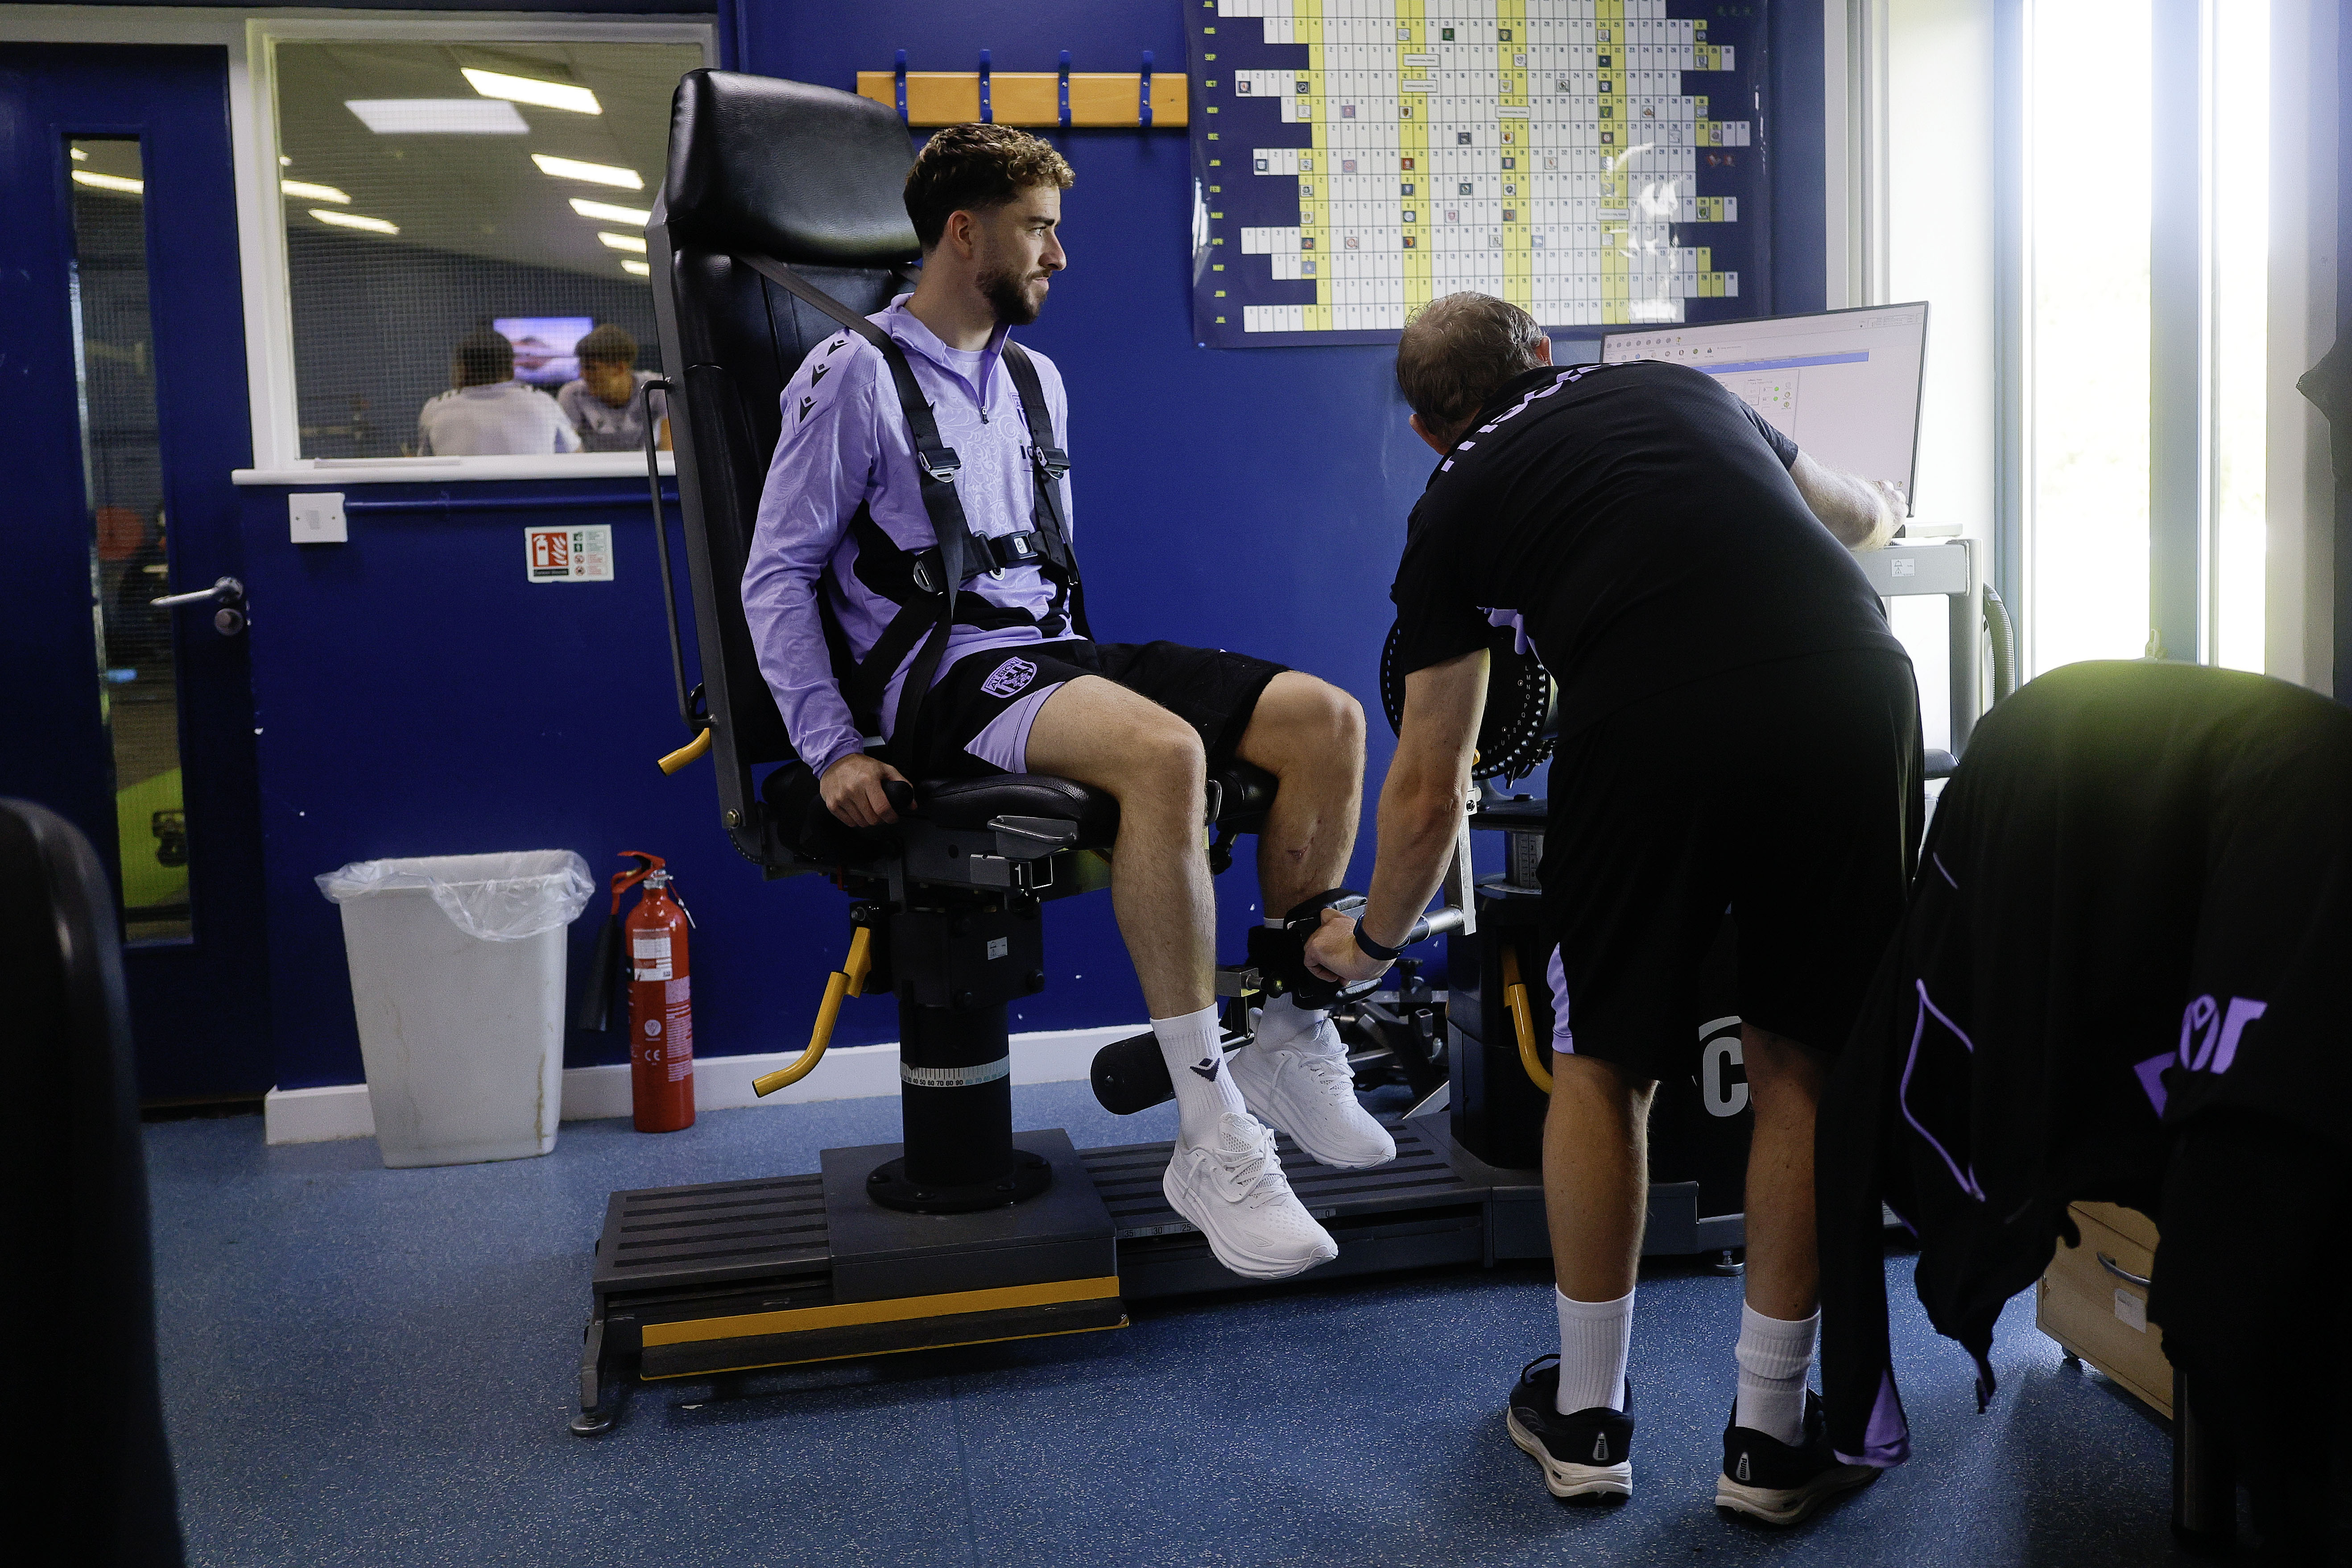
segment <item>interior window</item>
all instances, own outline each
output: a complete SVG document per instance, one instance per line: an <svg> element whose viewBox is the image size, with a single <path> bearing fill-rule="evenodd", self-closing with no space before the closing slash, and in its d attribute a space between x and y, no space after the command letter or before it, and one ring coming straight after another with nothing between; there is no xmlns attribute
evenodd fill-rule
<svg viewBox="0 0 2352 1568"><path fill-rule="evenodd" d="M305 458L529 455L638 449L644 403L634 389L659 368L643 229L663 172L672 92L681 74L703 63L700 48L681 44L281 42L275 50L281 181L301 451Z"/></svg>

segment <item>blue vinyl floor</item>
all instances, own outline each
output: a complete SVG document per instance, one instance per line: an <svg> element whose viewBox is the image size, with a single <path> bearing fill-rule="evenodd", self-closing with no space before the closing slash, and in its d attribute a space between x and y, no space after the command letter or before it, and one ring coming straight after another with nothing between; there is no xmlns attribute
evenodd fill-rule
<svg viewBox="0 0 2352 1568"><path fill-rule="evenodd" d="M1552 1563L2154 1564L2176 1560L2166 1521L2169 1443L2164 1424L2033 1330L2030 1292L2011 1305L1994 1351L2002 1386L1988 1414L1976 1413L1968 1356L1927 1329L1902 1257L1891 1263L1895 1341L1916 1446L1912 1463L1794 1532L1729 1523L1710 1506L1732 1384L1739 1282L1681 1264L1644 1269L1635 1331L1636 1494L1624 1507L1595 1511L1556 1503L1504 1434L1500 1407L1521 1363L1558 1344L1545 1277L1530 1267L1428 1273L1138 1306L1127 1331L637 1388L618 1428L594 1440L567 1431L594 1241L609 1190L815 1170L820 1148L895 1140L895 1099L710 1113L686 1133L645 1137L620 1121L568 1124L548 1158L457 1168L385 1171L371 1140L268 1149L253 1116L148 1127L164 1387L191 1563L237 1568L324 1564L1004 1565L1486 1565ZM1171 1136L1166 1110L1121 1121L1098 1110L1083 1083L1016 1089L1018 1125L1066 1128L1081 1148Z"/></svg>

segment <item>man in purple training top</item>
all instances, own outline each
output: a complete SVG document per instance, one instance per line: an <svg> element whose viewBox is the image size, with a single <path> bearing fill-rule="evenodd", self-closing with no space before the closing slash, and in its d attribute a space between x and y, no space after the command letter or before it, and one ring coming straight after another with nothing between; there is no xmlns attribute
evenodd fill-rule
<svg viewBox="0 0 2352 1568"><path fill-rule="evenodd" d="M857 827L895 821L885 781L1022 772L1069 777L1117 797L1121 821L1113 853L1113 901L1177 1094L1181 1128L1163 1185L1171 1206L1201 1228L1221 1263L1246 1278L1282 1279L1334 1258L1337 1247L1287 1187L1266 1121L1327 1165L1360 1169L1393 1158L1394 1142L1356 1100L1343 1048L1328 1016L1279 999L1265 1010L1253 1044L1225 1059L1213 993L1213 900L1202 830L1207 768L1234 757L1274 773L1280 787L1258 842L1264 908L1276 916L1339 882L1356 835L1363 764L1363 717L1353 699L1315 678L1241 654L1162 643L1095 644L1074 632L1066 589L1034 561L995 548L958 594L956 621L911 735L891 734L913 647L856 684L866 692L887 674L868 717L901 769L874 755L828 650L827 611L852 660L866 664L908 595L907 554L933 544L906 419L881 351L845 331L812 351L782 395L783 419L741 585L751 632L793 742L836 817ZM1068 164L1045 142L1007 127L967 123L934 134L909 171L904 199L925 258L918 287L870 319L901 346L946 443L961 459L955 485L968 528L989 541L1031 532L1035 491L1026 417L1004 355L1007 329L1034 321L1066 256L1057 237L1061 192L1074 182ZM1029 350L1058 444L1068 447L1066 403L1058 372ZM1061 516L1070 517L1068 479L1060 479Z"/></svg>

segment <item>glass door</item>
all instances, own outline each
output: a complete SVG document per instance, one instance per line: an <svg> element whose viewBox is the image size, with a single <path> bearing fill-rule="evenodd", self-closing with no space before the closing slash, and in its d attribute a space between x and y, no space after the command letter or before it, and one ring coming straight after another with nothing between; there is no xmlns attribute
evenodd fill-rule
<svg viewBox="0 0 2352 1568"><path fill-rule="evenodd" d="M0 47L0 112L19 133L0 142L10 223L0 227L0 348L17 373L0 381L0 421L10 432L8 520L0 535L0 574L12 584L12 612L0 627L16 700L0 708L0 793L33 799L72 819L100 849L117 888L143 1100L153 1101L248 1096L271 1083L259 857L239 508L229 473L249 460L241 299L226 109L226 55L219 48L13 46Z"/></svg>
<svg viewBox="0 0 2352 1568"><path fill-rule="evenodd" d="M124 940L132 944L194 940L172 608L152 604L169 594L168 514L163 504L145 231L143 164L135 137L67 137L71 243L68 277L82 462L97 609L94 627L101 714L108 729Z"/></svg>

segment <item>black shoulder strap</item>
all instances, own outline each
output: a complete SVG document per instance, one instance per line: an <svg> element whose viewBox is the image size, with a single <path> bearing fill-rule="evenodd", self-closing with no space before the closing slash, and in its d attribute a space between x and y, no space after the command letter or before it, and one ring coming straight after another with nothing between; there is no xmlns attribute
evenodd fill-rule
<svg viewBox="0 0 2352 1568"><path fill-rule="evenodd" d="M953 482L961 465L959 456L942 441L929 404L923 396L902 348L887 333L771 258L738 255L737 259L877 347L888 365L915 449L922 500L940 553L943 582L938 603L938 616L901 689L893 744L912 747L915 728L953 625L959 585L967 574L966 552L971 533Z"/></svg>
<svg viewBox="0 0 2352 1568"><path fill-rule="evenodd" d="M1051 413L1034 363L1023 348L1008 339L1003 350L1003 361L1014 383L1030 433L1035 494L1033 519L1048 559L1066 575L1073 624L1080 636L1091 639L1084 605L1082 580L1062 507L1061 478L1071 468L1067 453L1055 443Z"/></svg>

